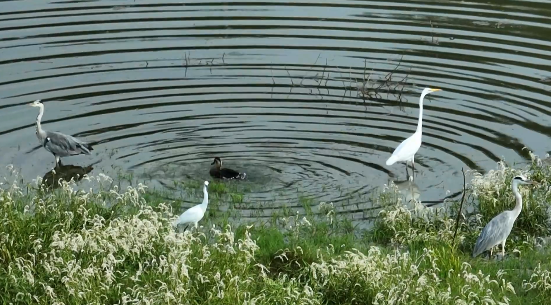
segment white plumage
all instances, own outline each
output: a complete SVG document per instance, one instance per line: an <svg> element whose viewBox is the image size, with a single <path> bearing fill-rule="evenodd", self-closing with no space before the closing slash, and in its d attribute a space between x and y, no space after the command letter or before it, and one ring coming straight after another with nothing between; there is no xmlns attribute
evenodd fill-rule
<svg viewBox="0 0 551 305"><path fill-rule="evenodd" d="M425 88L422 93L419 102L419 116L417 129L415 133L411 136L404 140L394 151L390 158L386 162L387 167L397 162L406 162L406 170L407 168L407 161L411 162L414 170L414 156L419 149L421 145L422 141L422 126L423 104L424 97L431 92L440 91L440 89Z"/></svg>
<svg viewBox="0 0 551 305"><path fill-rule="evenodd" d="M207 187L209 184L209 182L205 180L203 190L204 194L204 198L202 203L198 205L192 207L187 210L183 213L173 222L173 226L176 227L181 224L188 224L184 230L191 224L195 224L194 225L197 230L198 222L204 217L208 204L208 194Z"/></svg>

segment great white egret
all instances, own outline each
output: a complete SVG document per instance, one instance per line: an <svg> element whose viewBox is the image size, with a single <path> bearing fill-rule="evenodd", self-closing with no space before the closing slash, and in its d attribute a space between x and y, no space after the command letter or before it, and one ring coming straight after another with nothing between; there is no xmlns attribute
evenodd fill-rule
<svg viewBox="0 0 551 305"><path fill-rule="evenodd" d="M406 139L396 148L391 156L386 162L387 167L397 162L406 162L406 171L407 169L407 163L409 160L412 164L413 170L414 172L414 156L419 149L421 145L422 141L422 127L423 105L423 101L425 96L429 93L442 90L440 89L425 88L422 92L419 102L419 115L417 129L415 133L411 136Z"/></svg>
<svg viewBox="0 0 551 305"><path fill-rule="evenodd" d="M492 249L496 246L500 244L502 245L502 255L505 256L505 246L506 240L510 234L512 228L522 209L522 198L518 190L518 184L528 184L532 185L537 184L536 182L529 180L523 175L519 175L512 179L512 189L516 199L516 204L513 210L508 210L501 213L494 217L483 229L476 242L472 256L475 257L487 250L490 250L490 257L492 254Z"/></svg>
<svg viewBox="0 0 551 305"><path fill-rule="evenodd" d="M204 216L205 213L208 206L208 194L207 187L209 184L209 182L205 180L203 190L204 196L203 201L201 204L194 206L190 208L184 212L173 222L173 226L176 227L181 224L189 224L184 228L184 232L190 224L194 224L194 225L197 230L198 223Z"/></svg>
<svg viewBox="0 0 551 305"><path fill-rule="evenodd" d="M40 108L39 114L36 120L36 135L40 143L45 149L53 154L56 160L56 166L61 165L60 157L73 156L83 154L89 155L93 149L91 144L82 141L71 136L56 132L46 131L41 128L41 120L44 113L44 106L39 99L27 105Z"/></svg>

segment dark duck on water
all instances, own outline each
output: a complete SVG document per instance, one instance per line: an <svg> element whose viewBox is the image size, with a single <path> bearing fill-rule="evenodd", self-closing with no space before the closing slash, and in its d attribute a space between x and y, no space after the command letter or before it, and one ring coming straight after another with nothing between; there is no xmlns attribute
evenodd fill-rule
<svg viewBox="0 0 551 305"><path fill-rule="evenodd" d="M222 161L219 157L215 157L213 162L211 164L211 168L209 172L212 177L222 179L245 179L246 175L246 173L240 173L237 171L232 169L226 168L222 168Z"/></svg>

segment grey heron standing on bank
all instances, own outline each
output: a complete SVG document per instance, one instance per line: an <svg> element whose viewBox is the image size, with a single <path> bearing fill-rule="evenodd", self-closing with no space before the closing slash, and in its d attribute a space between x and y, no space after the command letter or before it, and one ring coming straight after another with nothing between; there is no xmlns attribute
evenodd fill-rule
<svg viewBox="0 0 551 305"><path fill-rule="evenodd" d="M537 184L536 182L529 180L523 175L513 177L512 182L512 189L516 199L516 204L513 210L508 210L501 213L494 217L483 229L475 244L472 256L475 257L487 250L490 250L490 257L492 254L492 249L496 246L500 244L502 245L502 255L505 256L505 244L507 239L511 232L512 228L522 209L522 197L518 190L518 184L526 184L533 185Z"/></svg>
<svg viewBox="0 0 551 305"><path fill-rule="evenodd" d="M53 154L56 160L56 167L61 164L60 157L64 157L84 154L89 155L93 149L91 144L82 141L71 136L60 133L43 130L41 126L41 120L44 113L44 106L40 101L42 100L37 100L29 104L31 107L39 107L40 110L36 120L36 135L41 145L48 151Z"/></svg>

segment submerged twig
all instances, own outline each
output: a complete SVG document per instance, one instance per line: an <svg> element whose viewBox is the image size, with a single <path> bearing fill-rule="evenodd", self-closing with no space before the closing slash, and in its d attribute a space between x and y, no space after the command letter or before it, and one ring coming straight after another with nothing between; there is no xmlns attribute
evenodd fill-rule
<svg viewBox="0 0 551 305"><path fill-rule="evenodd" d="M292 77L288 69L287 70L287 66L285 66L285 70L287 73L291 82L291 87L289 92L292 92L292 90L294 86L293 78Z"/></svg>
<svg viewBox="0 0 551 305"><path fill-rule="evenodd" d="M466 178L465 173L463 168L462 167L463 181L463 192L456 220L456 224L454 233L452 241L454 245L457 232L459 225L459 220L462 210L462 208L464 201L466 193Z"/></svg>
<svg viewBox="0 0 551 305"><path fill-rule="evenodd" d="M190 59L186 51L184 54L184 59L185 75L183 76L187 77L187 73L188 67L190 63Z"/></svg>

